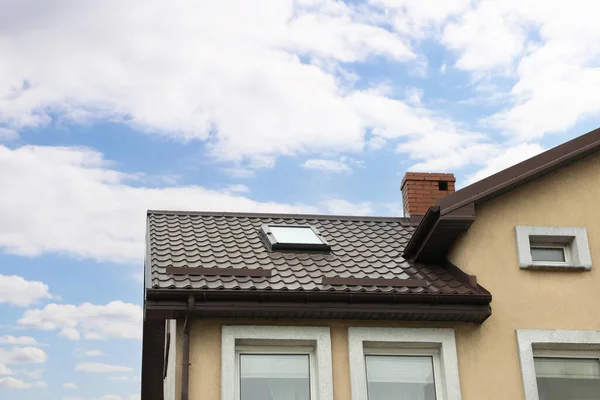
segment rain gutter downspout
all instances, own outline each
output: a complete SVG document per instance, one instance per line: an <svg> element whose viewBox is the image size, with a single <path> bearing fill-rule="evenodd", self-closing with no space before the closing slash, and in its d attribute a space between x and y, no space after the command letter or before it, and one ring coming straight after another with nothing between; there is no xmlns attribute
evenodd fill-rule
<svg viewBox="0 0 600 400"><path fill-rule="evenodd" d="M183 333L183 345L182 368L182 387L181 400L189 400L189 377L190 355L190 341L191 319L193 311L195 307L195 299L191 294L188 298L188 306L187 313L184 324Z"/></svg>

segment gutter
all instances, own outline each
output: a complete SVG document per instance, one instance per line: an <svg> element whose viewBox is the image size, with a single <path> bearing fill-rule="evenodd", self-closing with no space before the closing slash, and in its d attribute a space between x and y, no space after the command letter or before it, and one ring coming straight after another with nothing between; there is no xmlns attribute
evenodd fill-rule
<svg viewBox="0 0 600 400"><path fill-rule="evenodd" d="M182 387L181 400L189 400L189 377L190 355L190 342L191 320L195 306L195 301L194 296L190 295L188 298L188 304L187 313L184 324L183 333L183 345L182 368Z"/></svg>

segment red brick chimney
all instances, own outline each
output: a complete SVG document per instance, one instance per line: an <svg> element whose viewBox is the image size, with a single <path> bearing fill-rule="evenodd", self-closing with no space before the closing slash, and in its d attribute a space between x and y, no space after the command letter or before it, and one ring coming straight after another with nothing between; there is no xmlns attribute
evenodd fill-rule
<svg viewBox="0 0 600 400"><path fill-rule="evenodd" d="M413 215L424 215L429 207L435 205L437 200L455 191L455 178L453 174L449 173L425 173L407 172L403 178L401 186L403 205L403 210L406 217Z"/></svg>

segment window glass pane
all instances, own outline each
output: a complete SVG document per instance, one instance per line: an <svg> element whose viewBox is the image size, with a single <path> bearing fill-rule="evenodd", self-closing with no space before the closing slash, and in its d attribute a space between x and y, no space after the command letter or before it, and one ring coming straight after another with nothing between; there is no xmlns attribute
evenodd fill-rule
<svg viewBox="0 0 600 400"><path fill-rule="evenodd" d="M367 380L368 400L436 400L434 380L433 358L429 356L408 356L368 355L365 357Z"/></svg>
<svg viewBox="0 0 600 400"><path fill-rule="evenodd" d="M565 262L564 248L538 247L531 247L531 253L533 261L561 262Z"/></svg>
<svg viewBox="0 0 600 400"><path fill-rule="evenodd" d="M273 226L269 226L270 229L275 238L278 243L305 244L324 244L321 240L314 232L310 227L289 227Z"/></svg>
<svg viewBox="0 0 600 400"><path fill-rule="evenodd" d="M540 400L563 400L567 399L588 400L596 400L600 398L600 360L596 359L554 358L539 358L534 358L539 396Z"/></svg>
<svg viewBox="0 0 600 400"><path fill-rule="evenodd" d="M305 354L298 355L286 354L241 354L240 359L240 400L310 400L309 360L309 355Z"/></svg>

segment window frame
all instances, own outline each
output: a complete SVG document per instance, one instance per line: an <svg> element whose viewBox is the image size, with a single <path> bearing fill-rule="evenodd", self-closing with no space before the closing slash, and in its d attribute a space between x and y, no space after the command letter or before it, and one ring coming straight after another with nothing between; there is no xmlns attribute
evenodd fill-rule
<svg viewBox="0 0 600 400"><path fill-rule="evenodd" d="M235 379L236 387L235 400L241 400L241 355L248 355L307 355L309 362L309 376L310 400L316 399L318 398L316 386L317 380L315 376L316 367L315 364L315 353L314 348L307 346L292 346L288 347L284 346L260 346L242 345L235 348L236 365L235 370L236 377Z"/></svg>
<svg viewBox="0 0 600 400"><path fill-rule="evenodd" d="M533 248L544 249L554 249L558 248L563 251L564 261L543 261L533 260L533 253L532 256L532 263L536 265L564 266L572 265L570 253L570 249L568 244L556 244L537 242L532 243L530 239L530 253Z"/></svg>
<svg viewBox="0 0 600 400"><path fill-rule="evenodd" d="M531 226L516 226L515 230L517 249L518 262L521 269L555 269L578 270L591 270L592 264L586 228L582 227ZM562 247L564 252L565 258L565 262L539 261L533 261L531 251L531 247L544 247L548 248L553 247Z"/></svg>
<svg viewBox="0 0 600 400"><path fill-rule="evenodd" d="M534 357L555 358L599 358L600 363L600 331L582 330L541 330L519 329L516 331L524 393L524 400L539 400L539 394L537 384L537 378L534 361Z"/></svg>
<svg viewBox="0 0 600 400"><path fill-rule="evenodd" d="M268 246L270 250L274 251L277 250L290 250L313 251L321 251L325 252L331 250L331 246L315 226L311 225L287 224L263 224L261 227L261 234ZM275 234L271 231L270 227L294 228L311 229L312 231L321 242L321 244L307 243L297 243L277 242Z"/></svg>
<svg viewBox="0 0 600 400"><path fill-rule="evenodd" d="M430 357L432 360L435 394L436 392L436 400L443 400L443 389L440 380L435 378L442 375L441 365L440 361L439 350L434 348L430 349L392 348L383 348L371 347L365 346L363 350L364 357L369 356L409 356ZM365 380L367 376L366 365L366 360L365 363ZM368 394L365 400L368 400Z"/></svg>
<svg viewBox="0 0 600 400"><path fill-rule="evenodd" d="M240 384L239 354L309 354L309 377L311 386L311 400L333 400L333 388L330 327L306 326L263 326L241 325L223 325L221 333L221 400L240 400L239 382Z"/></svg>
<svg viewBox="0 0 600 400"><path fill-rule="evenodd" d="M434 375L434 384L436 392L436 400L462 400L461 395L454 329L449 328L366 328L350 327L348 331L348 340L352 396L352 400L367 400L367 383L365 355L377 353L384 355L420 355L433 357Z"/></svg>

